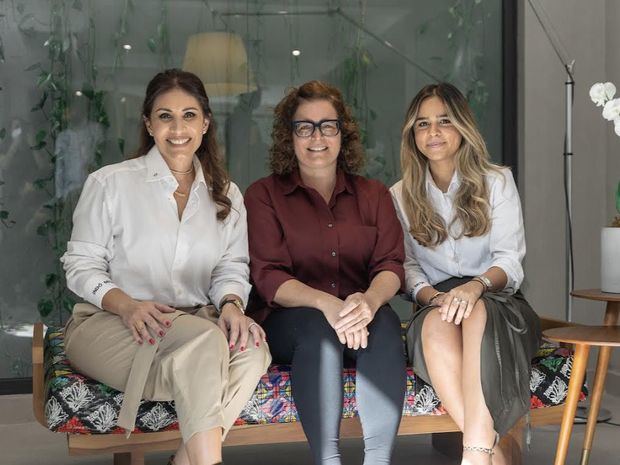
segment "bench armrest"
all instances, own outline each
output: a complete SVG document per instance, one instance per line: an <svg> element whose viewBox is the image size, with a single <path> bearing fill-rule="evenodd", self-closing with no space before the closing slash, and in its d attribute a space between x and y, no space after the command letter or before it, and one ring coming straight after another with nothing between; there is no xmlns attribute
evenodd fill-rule
<svg viewBox="0 0 620 465"><path fill-rule="evenodd" d="M37 322L34 326L32 345L32 364L33 412L35 417L40 424L47 428L47 421L45 416L44 369L44 330L43 323Z"/></svg>

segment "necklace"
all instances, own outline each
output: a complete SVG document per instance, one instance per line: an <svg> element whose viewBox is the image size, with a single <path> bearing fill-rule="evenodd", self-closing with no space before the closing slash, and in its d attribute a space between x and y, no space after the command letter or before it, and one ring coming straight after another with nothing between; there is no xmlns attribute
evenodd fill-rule
<svg viewBox="0 0 620 465"><path fill-rule="evenodd" d="M173 170L175 169L169 168L172 173L180 175L187 175L193 172L194 171L194 167L192 166L189 170L185 171Z"/></svg>
<svg viewBox="0 0 620 465"><path fill-rule="evenodd" d="M188 193L183 193L177 190L176 189L173 193L173 195L177 195L181 197L187 197Z"/></svg>

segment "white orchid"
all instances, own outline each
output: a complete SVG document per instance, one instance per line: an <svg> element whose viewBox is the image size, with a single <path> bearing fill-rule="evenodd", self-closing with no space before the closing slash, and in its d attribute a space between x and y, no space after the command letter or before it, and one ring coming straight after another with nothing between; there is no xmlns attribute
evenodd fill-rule
<svg viewBox="0 0 620 465"><path fill-rule="evenodd" d="M614 99L613 98L616 92L616 88L614 84L610 82L604 83L597 83L592 86L589 93L591 100L598 106L603 106L602 115L606 120L614 122L614 131L620 138L620 98ZM615 192L616 202L616 209L620 214L620 184L619 182ZM620 227L620 216L617 216L612 225Z"/></svg>
<svg viewBox="0 0 620 465"><path fill-rule="evenodd" d="M614 84L610 82L604 83L597 83L592 86L589 94L592 101L598 106L603 106L607 101L612 99L616 92L616 88Z"/></svg>
<svg viewBox="0 0 620 465"><path fill-rule="evenodd" d="M620 97L619 99L615 99L607 101L604 105L602 113L603 118L609 121L616 121L620 116Z"/></svg>

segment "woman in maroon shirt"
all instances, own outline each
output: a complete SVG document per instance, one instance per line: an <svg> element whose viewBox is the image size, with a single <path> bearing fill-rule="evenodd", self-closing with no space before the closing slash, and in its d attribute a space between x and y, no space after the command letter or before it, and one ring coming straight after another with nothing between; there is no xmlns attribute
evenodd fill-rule
<svg viewBox="0 0 620 465"><path fill-rule="evenodd" d="M356 395L365 441L365 464L389 464L394 441L401 416L405 386L405 364L399 319L387 302L400 289L404 276L403 265L404 253L402 232L388 190L380 182L357 176L364 159L357 126L337 89L323 82L312 81L290 91L276 107L270 161L271 175L256 182L247 189L245 200L248 216L251 277L261 303L255 303L248 311L265 327L274 362L292 364L292 391L304 429L317 464L340 465L338 437L343 399L342 372L344 360L355 362L357 370Z"/></svg>

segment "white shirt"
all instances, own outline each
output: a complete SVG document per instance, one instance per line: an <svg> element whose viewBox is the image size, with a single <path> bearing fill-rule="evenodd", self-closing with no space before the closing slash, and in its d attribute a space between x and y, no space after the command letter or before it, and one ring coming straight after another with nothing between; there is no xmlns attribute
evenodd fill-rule
<svg viewBox="0 0 620 465"><path fill-rule="evenodd" d="M455 222L449 232L448 237L443 243L434 247L425 247L419 244L409 232L410 226L404 207L402 193L402 180L398 182L390 189L399 219L404 230L406 259L404 264L407 290L414 300L420 289L427 286L436 284L452 277L477 276L487 271L492 265L500 268L507 274L507 283L504 290L513 293L518 290L523 280L522 260L525 254L525 243L523 222L519 195L510 169L504 168L499 172L491 171L484 177L488 187L491 213L491 229L486 235L475 237L458 237L461 226L460 222ZM446 225L450 225L455 214L454 201L460 182L456 171L445 194L436 185L427 167L426 178L427 195L435 210L443 219Z"/></svg>
<svg viewBox="0 0 620 465"><path fill-rule="evenodd" d="M102 297L112 288L120 288L134 299L155 301L177 307L186 307L211 303L218 305L226 294L236 294L246 303L250 288L249 277L246 212L241 194L237 186L231 183L227 196L232 200L232 210L224 222L216 220L217 205L212 198L197 157L194 157L195 179L191 187L187 204L180 221L173 193L179 185L155 146L145 156L104 167L88 176L73 216L74 226L67 250L61 259L65 269L68 287L85 300L101 308Z"/></svg>

